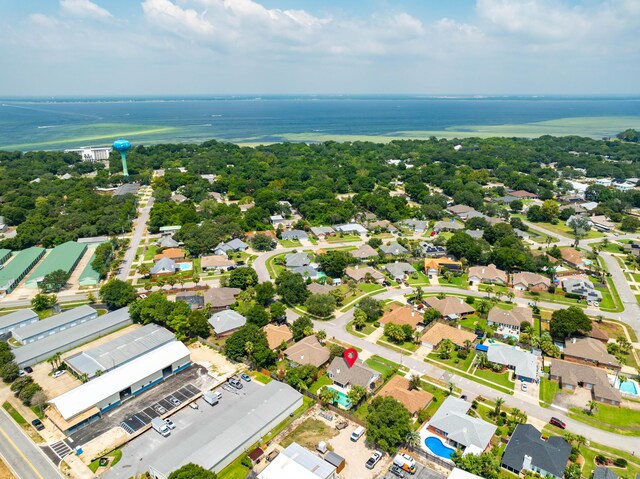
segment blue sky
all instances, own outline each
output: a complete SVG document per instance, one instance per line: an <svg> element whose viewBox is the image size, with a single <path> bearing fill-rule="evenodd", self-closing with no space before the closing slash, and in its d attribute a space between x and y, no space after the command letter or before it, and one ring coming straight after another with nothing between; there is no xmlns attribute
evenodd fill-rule
<svg viewBox="0 0 640 479"><path fill-rule="evenodd" d="M640 50L637 40L640 29L640 0L304 0L48 0L44 1L4 0L0 3L0 96L146 95L277 93L568 94L639 94Z"/></svg>

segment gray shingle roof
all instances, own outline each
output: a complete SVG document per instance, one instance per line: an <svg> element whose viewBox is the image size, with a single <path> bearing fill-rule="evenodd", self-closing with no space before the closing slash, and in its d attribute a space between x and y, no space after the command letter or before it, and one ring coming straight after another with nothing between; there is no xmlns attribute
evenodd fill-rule
<svg viewBox="0 0 640 479"><path fill-rule="evenodd" d="M176 268L175 260L170 258L164 257L159 260L153 265L150 270L150 274L158 274L166 272L175 272Z"/></svg>
<svg viewBox="0 0 640 479"><path fill-rule="evenodd" d="M527 424L520 424L516 428L505 450L501 463L517 471L522 470L525 455L530 456L532 465L550 473L558 477L563 477L567 462L571 451L571 447L563 438L556 436L552 436L547 441L541 440L541 434L534 426Z"/></svg>
<svg viewBox="0 0 640 479"><path fill-rule="evenodd" d="M308 266L310 263L310 259L307 253L302 252L300 253L290 253L285 256L285 263L287 268L295 268L304 266Z"/></svg>
<svg viewBox="0 0 640 479"><path fill-rule="evenodd" d="M407 254L410 252L399 243L395 242L388 245L384 245L380 246L380 250L384 253L388 255L394 255L394 256Z"/></svg>
<svg viewBox="0 0 640 479"><path fill-rule="evenodd" d="M347 364L344 357L338 356L333 359L327 370L329 377L343 385L349 384L367 387L372 380L380 376L380 374L366 366L361 360L357 360L350 368Z"/></svg>
<svg viewBox="0 0 640 479"><path fill-rule="evenodd" d="M393 263L387 264L383 267L395 278L401 278L406 274L410 274L416 271L411 264L404 262Z"/></svg>
<svg viewBox="0 0 640 479"><path fill-rule="evenodd" d="M246 324L246 318L239 313L233 310L223 310L213 314L208 321L217 335L223 334L230 331L240 328Z"/></svg>

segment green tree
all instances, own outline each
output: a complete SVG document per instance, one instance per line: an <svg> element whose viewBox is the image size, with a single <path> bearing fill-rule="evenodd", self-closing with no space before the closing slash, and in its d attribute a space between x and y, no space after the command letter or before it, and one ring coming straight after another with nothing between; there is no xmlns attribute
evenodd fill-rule
<svg viewBox="0 0 640 479"><path fill-rule="evenodd" d="M19 377L19 368L18 364L13 361L11 361L0 367L0 375L5 383L10 383Z"/></svg>
<svg viewBox="0 0 640 479"><path fill-rule="evenodd" d="M288 384L299 391L306 391L317 378L318 372L318 368L312 365L300 365L300 366L289 368L286 373L285 379Z"/></svg>
<svg viewBox="0 0 640 479"><path fill-rule="evenodd" d="M589 415L593 415L594 410L597 410L598 404L595 400L591 400L587 402L588 412Z"/></svg>
<svg viewBox="0 0 640 479"><path fill-rule="evenodd" d="M254 250L263 252L264 251L270 251L274 249L274 242L271 238L264 234L259 233L259 234L254 235L250 242L251 245Z"/></svg>
<svg viewBox="0 0 640 479"><path fill-rule="evenodd" d="M286 318L286 308L284 304L280 302L275 302L270 305L270 313L271 321L280 322L284 321Z"/></svg>
<svg viewBox="0 0 640 479"><path fill-rule="evenodd" d="M214 472L192 463L188 463L178 469L174 471L169 474L168 479L217 479L218 475Z"/></svg>
<svg viewBox="0 0 640 479"><path fill-rule="evenodd" d="M351 401L352 407L356 408L360 403L364 399L365 399L368 393L366 388L360 385L353 385L350 389L346 397Z"/></svg>
<svg viewBox="0 0 640 479"><path fill-rule="evenodd" d="M69 280L70 274L61 269L59 269L51 272L44 276L43 280L39 284L40 289L44 292L58 292L63 289Z"/></svg>
<svg viewBox="0 0 640 479"><path fill-rule="evenodd" d="M421 378L419 374L413 374L410 376L409 383L409 390L416 390L420 389L422 382Z"/></svg>
<svg viewBox="0 0 640 479"><path fill-rule="evenodd" d="M55 294L50 295L46 295L39 292L31 301L31 305L36 312L41 312L53 308L57 303L57 298Z"/></svg>
<svg viewBox="0 0 640 479"><path fill-rule="evenodd" d="M335 298L328 294L312 294L306 299L305 306L310 314L323 318L332 315L336 307Z"/></svg>
<svg viewBox="0 0 640 479"><path fill-rule="evenodd" d="M267 306L273 298L275 294L275 289L274 285L270 281L266 281L257 285L255 288L256 301L263 306Z"/></svg>
<svg viewBox="0 0 640 479"><path fill-rule="evenodd" d="M304 279L302 275L293 273L285 270L280 274L276 280L276 289L278 294L286 304L291 305L291 306L304 303L309 293Z"/></svg>
<svg viewBox="0 0 640 479"><path fill-rule="evenodd" d="M337 401L338 397L338 392L325 386L324 385L319 392L318 396L320 400L323 404L333 404Z"/></svg>
<svg viewBox="0 0 640 479"><path fill-rule="evenodd" d="M259 304L253 304L246 314L246 318L248 323L254 324L259 327L263 327L270 322L270 316L267 312L264 307Z"/></svg>
<svg viewBox="0 0 640 479"><path fill-rule="evenodd" d="M347 266L355 262L353 256L350 252L341 250L330 250L323 254L317 256L317 260L322 270L329 276L336 278L343 277Z"/></svg>
<svg viewBox="0 0 640 479"><path fill-rule="evenodd" d="M239 267L232 271L229 277L228 286L234 288L239 288L245 290L250 287L254 286L258 284L258 276L256 272L253 268L249 267Z"/></svg>
<svg viewBox="0 0 640 479"><path fill-rule="evenodd" d="M324 345L324 343L327 337L327 334L325 330L323 329L321 330L320 330L316 333L316 337L320 343Z"/></svg>
<svg viewBox="0 0 640 479"><path fill-rule="evenodd" d="M369 414L366 419L367 425L367 441L377 445L377 447L391 454L396 451L398 447L404 443L407 436L412 430L412 424L411 415L407 409L399 402L393 398L386 396L376 396L369 405Z"/></svg>
<svg viewBox="0 0 640 479"><path fill-rule="evenodd" d="M565 470L564 477L566 479L579 479L582 477L581 473L581 469L580 465L576 463L572 463L567 466Z"/></svg>
<svg viewBox="0 0 640 479"><path fill-rule="evenodd" d="M291 326L294 341L298 341L308 335L306 333L310 328L313 332L313 323L311 319L307 316L301 316L294 321Z"/></svg>
<svg viewBox="0 0 640 479"><path fill-rule="evenodd" d="M550 324L550 332L553 337L559 339L564 339L577 332L587 333L591 331L592 327L592 323L589 317L585 314L583 310L577 306L570 306L569 308L561 310L557 310L552 313Z"/></svg>
<svg viewBox="0 0 640 479"><path fill-rule="evenodd" d="M541 207L541 212L544 221L553 223L553 222L557 221L560 212L559 208L559 204L553 200L549 199L544 201Z"/></svg>
<svg viewBox="0 0 640 479"><path fill-rule="evenodd" d="M500 465L497 457L491 452L484 452L478 455L474 454L463 454L461 450L457 449L451 457L451 459L457 467L470 473L486 479L498 479L500 476Z"/></svg>
<svg viewBox="0 0 640 479"><path fill-rule="evenodd" d="M640 228L640 220L634 217L630 216L624 216L621 222L620 228L622 231L634 233Z"/></svg>
<svg viewBox="0 0 640 479"><path fill-rule="evenodd" d="M367 322L367 316L365 312L358 308L354 308L354 319L353 323L354 327L358 330L361 330L366 326Z"/></svg>
<svg viewBox="0 0 640 479"><path fill-rule="evenodd" d="M574 246L578 246L580 240L585 237L587 233L591 228L591 221L585 217L573 216L566 222L567 226L571 228L574 236Z"/></svg>
<svg viewBox="0 0 640 479"><path fill-rule="evenodd" d="M363 311L366 315L368 322L372 322L376 321L381 318L383 314L383 310L382 303L378 301L371 297L366 297L361 300L357 303L357 308Z"/></svg>
<svg viewBox="0 0 640 479"><path fill-rule="evenodd" d="M248 323L244 326L233 333L227 340L224 347L224 353L230 360L238 361L247 356L246 346L247 342L252 342L252 360L256 366L266 368L275 364L277 358L274 352L269 349L265 333L261 328L253 324Z"/></svg>
<svg viewBox="0 0 640 479"><path fill-rule="evenodd" d="M132 285L127 282L116 279L111 279L100 288L99 293L102 300L107 306L110 309L117 309L128 305L136 299L136 290L133 285Z"/></svg>

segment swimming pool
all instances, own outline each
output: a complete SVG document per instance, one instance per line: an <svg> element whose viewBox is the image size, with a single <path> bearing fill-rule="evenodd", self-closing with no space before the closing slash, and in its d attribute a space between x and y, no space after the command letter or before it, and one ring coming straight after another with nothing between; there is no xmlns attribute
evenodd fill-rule
<svg viewBox="0 0 640 479"><path fill-rule="evenodd" d="M438 456L449 460L455 451L455 450L444 445L440 439L433 436L429 436L424 441L427 448L433 453Z"/></svg>
<svg viewBox="0 0 640 479"><path fill-rule="evenodd" d="M192 270L192 264L190 263L177 263L178 266L181 271L188 271Z"/></svg>
<svg viewBox="0 0 640 479"><path fill-rule="evenodd" d="M621 383L618 378L618 380L616 380L616 384L620 392L630 395L639 396L638 390L637 383L631 380L627 380Z"/></svg>
<svg viewBox="0 0 640 479"><path fill-rule="evenodd" d="M338 397L337 402L338 406L346 410L350 409L352 406L352 404L347 395L340 391L330 386L328 386L328 388L336 392Z"/></svg>

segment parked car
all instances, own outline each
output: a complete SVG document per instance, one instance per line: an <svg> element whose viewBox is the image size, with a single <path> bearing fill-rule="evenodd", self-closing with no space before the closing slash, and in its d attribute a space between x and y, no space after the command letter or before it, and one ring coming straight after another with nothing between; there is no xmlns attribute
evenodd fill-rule
<svg viewBox="0 0 640 479"><path fill-rule="evenodd" d="M24 369L28 374L29 372L29 374L33 372L33 371L32 367L28 366L27 365Z"/></svg>
<svg viewBox="0 0 640 479"><path fill-rule="evenodd" d="M368 469L373 469L378 462L379 462L382 457L382 453L379 451L374 451L374 452L371 456L367 461L365 465Z"/></svg>
<svg viewBox="0 0 640 479"><path fill-rule="evenodd" d="M365 432L365 428L362 426L358 426L352 433L350 437L351 441L356 442L360 439Z"/></svg>
<svg viewBox="0 0 640 479"><path fill-rule="evenodd" d="M34 428L39 431L44 429L44 426L40 419L36 419L31 422Z"/></svg>
<svg viewBox="0 0 640 479"><path fill-rule="evenodd" d="M199 409L199 407L197 403L195 402L190 402L189 405L190 408L195 409Z"/></svg>
<svg viewBox="0 0 640 479"><path fill-rule="evenodd" d="M165 421L165 423L169 429L175 429L175 425L171 419L167 418L163 420Z"/></svg>
<svg viewBox="0 0 640 479"><path fill-rule="evenodd" d="M55 372L54 372L52 376L53 378L57 378L65 374L66 372L66 370L59 370Z"/></svg>
<svg viewBox="0 0 640 479"><path fill-rule="evenodd" d="M406 477L405 476L403 469L398 466L394 464L390 469L389 472L390 472L396 476L402 478Z"/></svg>
<svg viewBox="0 0 640 479"><path fill-rule="evenodd" d="M559 419L555 417L552 417L549 422L550 424L560 428L562 429L566 429L566 423Z"/></svg>
<svg viewBox="0 0 640 479"><path fill-rule="evenodd" d="M161 415L166 413L167 412L166 408L165 408L159 404L152 405L154 410Z"/></svg>
<svg viewBox="0 0 640 479"><path fill-rule="evenodd" d="M229 378L228 381L229 384L237 389L242 389L243 387L243 386L239 379L232 377L233 378Z"/></svg>
<svg viewBox="0 0 640 479"><path fill-rule="evenodd" d="M172 396L168 398L172 405L176 406L176 407L180 405L181 403L181 401L176 398Z"/></svg>
<svg viewBox="0 0 640 479"><path fill-rule="evenodd" d="M24 376L28 373L24 370L19 370L18 375L20 377Z"/></svg>
<svg viewBox="0 0 640 479"><path fill-rule="evenodd" d="M242 373L240 376L240 378L246 382L250 382L251 381L251 377L247 374L246 373Z"/></svg>
<svg viewBox="0 0 640 479"><path fill-rule="evenodd" d="M526 382L522 382L521 385L521 390L526 392L528 390L528 386Z"/></svg>

